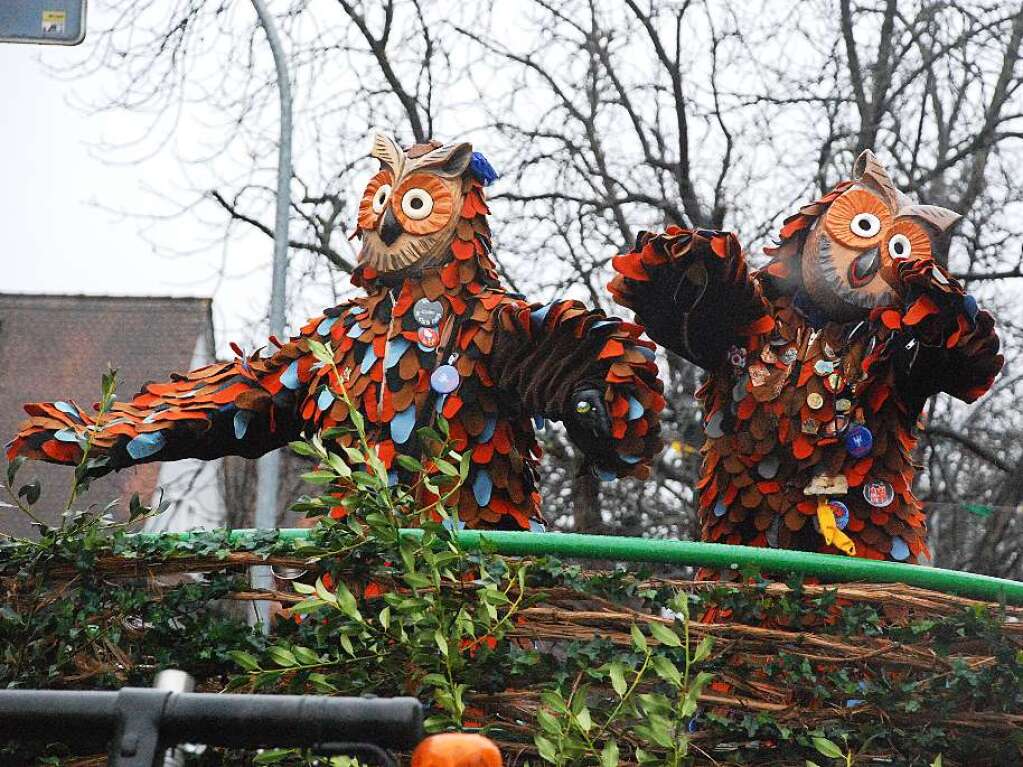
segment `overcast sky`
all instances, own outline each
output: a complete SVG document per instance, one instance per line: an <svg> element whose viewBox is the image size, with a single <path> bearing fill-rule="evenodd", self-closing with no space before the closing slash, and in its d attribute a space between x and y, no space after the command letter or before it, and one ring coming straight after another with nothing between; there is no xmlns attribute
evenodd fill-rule
<svg viewBox="0 0 1023 767"><path fill-rule="evenodd" d="M90 38L76 49L0 43L0 144L3 148L3 181L0 185L0 288L1 292L214 296L220 347L237 334L253 303L246 296L258 291L264 280L269 291L268 263L273 249L269 239L249 237L233 242L251 253L254 270L246 279L222 281L218 278L219 254L209 250L176 260L156 253L146 237L146 221L112 212L141 209L156 212L149 190L174 185L183 170L170 151L136 164L114 165L103 161L93 144L132 139L134 127L123 112L84 113L69 103L74 95L87 102L104 85L97 77L65 81L47 69L89 54ZM174 238L186 248L208 235L189 215L174 219ZM179 127L186 135L190 127L187 117Z"/></svg>

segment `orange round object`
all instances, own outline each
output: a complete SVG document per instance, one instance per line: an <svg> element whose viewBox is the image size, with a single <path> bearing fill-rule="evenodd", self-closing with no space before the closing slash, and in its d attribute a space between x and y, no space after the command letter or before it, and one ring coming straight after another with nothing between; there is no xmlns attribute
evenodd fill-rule
<svg viewBox="0 0 1023 767"><path fill-rule="evenodd" d="M443 228L451 219L453 208L453 197L451 189L437 176L420 173L403 180L393 194L390 202L397 218L404 231L418 235L431 234ZM432 205L429 214L424 218L414 219L403 210L402 203L404 196L414 190L428 195Z"/></svg>
<svg viewBox="0 0 1023 767"><path fill-rule="evenodd" d="M427 738L415 749L412 759L412 767L502 767L503 763L501 755L496 745L487 738L476 734L454 733L445 733Z"/></svg>
<svg viewBox="0 0 1023 767"><path fill-rule="evenodd" d="M368 183L363 196L359 204L358 219L358 227L363 230L371 230L376 228L378 220L384 211L378 212L373 209L374 197L381 186L394 184L390 170L383 169L373 176ZM385 203L385 208L392 201L388 198Z"/></svg>
<svg viewBox="0 0 1023 767"><path fill-rule="evenodd" d="M884 202L874 195L864 189L853 189L843 194L831 205L826 214L824 224L829 237L848 247L866 248L878 243L891 225L892 216ZM857 229L853 226L854 222L863 213L876 218L879 225L877 231L867 236L857 235Z"/></svg>

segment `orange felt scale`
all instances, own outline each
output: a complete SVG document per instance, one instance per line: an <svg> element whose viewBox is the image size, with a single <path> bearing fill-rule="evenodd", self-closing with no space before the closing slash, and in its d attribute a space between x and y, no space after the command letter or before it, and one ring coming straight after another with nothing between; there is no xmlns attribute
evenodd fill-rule
<svg viewBox="0 0 1023 767"><path fill-rule="evenodd" d="M661 445L658 413L665 405L650 342L640 339L642 327L612 319L575 301L557 301L543 308L505 292L492 259L483 189L468 169L456 183L433 176L426 165L403 177L389 166L373 177L360 204L359 225L365 241L383 218L373 211L374 196L385 183L397 187L388 200L406 239L426 230L397 215L405 193L416 190L430 193L434 209L425 219L445 218L436 232L448 234L413 277L380 279L386 258L360 263L351 280L367 292L306 322L297 338L275 343L272 355L246 357L235 347L238 358L151 385L129 402L116 404L94 431L94 453L109 458L108 470L151 461L230 455L255 457L301 437L352 423L343 390L364 416L367 437L396 482L412 486L420 478L400 465L398 455L412 456L429 468L432 444L420 441L417 429L434 423L439 409L448 420L454 448L471 451L470 477L456 499L458 512L469 527L527 528L541 519L539 487L540 451L530 414L575 415L573 393L581 387L597 385L616 421L615 438L602 441L571 423L568 430L602 475L645 477ZM75 464L82 452L62 431L81 434L97 420L71 403L36 403L25 407L30 416L10 446L7 454ZM453 351L458 378L455 390L442 397L431 389L431 375ZM330 345L340 378L314 358L310 340ZM438 348L419 346L420 317L439 333ZM392 166L408 165L432 156L433 145L414 148ZM424 300L441 306L436 319L422 314ZM330 448L353 444L348 432L326 443ZM346 508L339 503L330 514L343 517Z"/></svg>
<svg viewBox="0 0 1023 767"><path fill-rule="evenodd" d="M708 371L708 378L697 394L705 407L707 436L699 482L701 538L708 541L838 553L818 529L818 491L849 509L844 531L859 557L913 562L927 553L925 515L912 492L916 421L927 397L941 390L970 402L989 388L1002 363L992 317L982 310L969 318L963 288L933 256L929 239L915 217L894 215L886 204L903 204L893 187L869 161L871 177L843 183L784 222L779 246L767 250L773 260L760 271L750 272L734 235L673 227L660 235L641 233L635 251L613 258L616 276L608 287L618 303L634 310L651 338ZM820 231L844 245L882 249L880 276L892 286L894 298L863 309L854 319L831 318L803 294L801 253ZM883 508L871 506L863 490L868 483L886 483L893 499ZM873 438L866 456L845 446L851 431L868 428ZM892 252L912 251L909 260L886 255L889 243L897 234L907 237ZM857 237L854 219L865 212L861 231L874 231L870 237ZM884 484L874 488L884 497Z"/></svg>

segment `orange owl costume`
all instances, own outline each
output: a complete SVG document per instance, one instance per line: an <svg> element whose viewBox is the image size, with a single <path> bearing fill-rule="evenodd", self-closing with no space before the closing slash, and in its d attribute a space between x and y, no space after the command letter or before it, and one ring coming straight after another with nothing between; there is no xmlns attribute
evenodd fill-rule
<svg viewBox="0 0 1023 767"><path fill-rule="evenodd" d="M527 528L541 519L534 417L563 420L571 437L583 449L591 466L604 476L646 476L650 461L660 448L658 413L664 404L651 343L638 339L642 329L568 300L532 305L502 288L490 255L490 231L482 186L496 176L485 159L466 144L443 146L433 142L402 150L392 139L377 135L371 154L382 162L360 205L358 230L364 245L352 281L367 293L310 320L299 334L268 356L239 357L146 386L129 402L116 404L100 425L73 402L27 404L28 418L7 453L72 465L80 459L83 434L91 430L93 455L109 460L96 474L142 462L237 455L255 457L306 434L350 424L349 411L338 390L343 385L365 419L367 433L389 471L392 482L414 483L416 475L398 464L397 454L425 458L415 429L431 424L440 412L448 420L455 450L472 452L470 473L456 500L461 521L471 527ZM343 383L310 352L310 339L331 345ZM335 440L350 445L354 435L346 432Z"/></svg>
<svg viewBox="0 0 1023 767"><path fill-rule="evenodd" d="M946 269L947 234L959 215L945 209L913 203L896 189L877 159L867 151L857 160L853 181L844 182L785 221L779 246L768 251L773 261L751 274L737 239L730 233L672 228L662 235L640 234L636 252L616 257L611 291L619 303L634 310L652 338L709 372L700 393L705 409L706 442L699 486L702 538L707 541L847 554L876 559L916 562L927 552L924 509L912 492L916 422L928 397L943 391L970 403L987 391L1003 362L991 315L982 311Z"/></svg>

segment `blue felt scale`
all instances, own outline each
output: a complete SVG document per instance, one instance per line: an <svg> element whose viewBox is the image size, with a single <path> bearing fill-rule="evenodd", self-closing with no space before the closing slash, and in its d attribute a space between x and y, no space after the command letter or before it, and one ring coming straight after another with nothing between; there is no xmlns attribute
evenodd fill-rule
<svg viewBox="0 0 1023 767"><path fill-rule="evenodd" d="M540 308L532 311L530 315L531 325L534 330L539 329L543 324L546 317L553 305L553 303L548 303Z"/></svg>
<svg viewBox="0 0 1023 767"><path fill-rule="evenodd" d="M350 338L354 339L359 337L363 333L363 329L358 322L354 322L348 331L346 335Z"/></svg>
<svg viewBox="0 0 1023 767"><path fill-rule="evenodd" d="M911 553L905 541L900 536L894 536L892 539L890 554L892 558L898 561L903 561L907 559Z"/></svg>
<svg viewBox="0 0 1023 767"><path fill-rule="evenodd" d="M69 403L62 401L58 401L53 404L58 410L70 416L74 420L79 423L84 423L77 409Z"/></svg>
<svg viewBox="0 0 1023 767"><path fill-rule="evenodd" d="M337 317L327 317L321 321L317 327L316 332L321 335L327 335L337 320Z"/></svg>
<svg viewBox="0 0 1023 767"><path fill-rule="evenodd" d="M384 365L385 369L389 369L398 363L405 352L411 345L410 341L402 337L389 340L385 356Z"/></svg>
<svg viewBox="0 0 1023 767"><path fill-rule="evenodd" d="M391 421L390 426L391 435L393 440L396 444L403 444L407 442L416 424L416 407L414 403L402 411L395 414Z"/></svg>
<svg viewBox="0 0 1023 767"><path fill-rule="evenodd" d="M317 398L317 406L320 411L325 411L332 405L336 398L332 391L328 387L324 387L321 391Z"/></svg>
<svg viewBox="0 0 1023 767"><path fill-rule="evenodd" d="M300 385L298 374L298 360L293 360L281 376L280 379L281 384L290 390L297 390Z"/></svg>
<svg viewBox="0 0 1023 767"><path fill-rule="evenodd" d="M476 440L478 444L484 444L489 442L492 438L495 432L497 423L496 416L491 415L486 417L483 429Z"/></svg>
<svg viewBox="0 0 1023 767"><path fill-rule="evenodd" d="M479 506L484 507L490 503L493 487L493 482L488 471L483 468L478 468L473 483L473 490L474 496Z"/></svg>
<svg viewBox="0 0 1023 767"><path fill-rule="evenodd" d="M141 434L129 441L125 447L130 457L134 460L140 460L150 456L160 451L166 445L166 438L159 432L151 432Z"/></svg>
<svg viewBox="0 0 1023 767"><path fill-rule="evenodd" d="M629 408L627 417L629 421L634 421L640 419L644 413L644 409L641 403L636 398L629 394L628 400L629 404Z"/></svg>
<svg viewBox="0 0 1023 767"><path fill-rule="evenodd" d="M234 414L233 423L235 438L239 440L243 439L247 431L248 427L253 415L252 411L240 410Z"/></svg>
<svg viewBox="0 0 1023 767"><path fill-rule="evenodd" d="M361 370L362 374L368 374L374 364L378 359L372 344L366 348L361 361Z"/></svg>
<svg viewBox="0 0 1023 767"><path fill-rule="evenodd" d="M73 429L66 428L56 431L52 436L59 441L64 442L75 442L79 441L79 436Z"/></svg>

